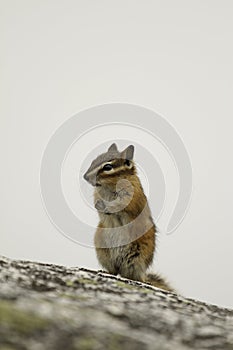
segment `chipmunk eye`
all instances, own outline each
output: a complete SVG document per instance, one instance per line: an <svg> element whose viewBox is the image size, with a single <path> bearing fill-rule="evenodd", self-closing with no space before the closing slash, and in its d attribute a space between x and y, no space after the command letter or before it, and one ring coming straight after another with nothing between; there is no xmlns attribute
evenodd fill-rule
<svg viewBox="0 0 233 350"><path fill-rule="evenodd" d="M131 163L130 162L128 159L126 159L125 164L128 166L130 166Z"/></svg>
<svg viewBox="0 0 233 350"><path fill-rule="evenodd" d="M113 168L112 164L105 164L103 168L104 171L109 171L113 169Z"/></svg>

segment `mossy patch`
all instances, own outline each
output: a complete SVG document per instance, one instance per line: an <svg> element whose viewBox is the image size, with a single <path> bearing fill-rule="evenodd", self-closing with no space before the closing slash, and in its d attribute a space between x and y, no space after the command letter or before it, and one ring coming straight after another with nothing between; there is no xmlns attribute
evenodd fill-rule
<svg viewBox="0 0 233 350"><path fill-rule="evenodd" d="M58 295L62 298L63 298L75 301L84 301L89 299L88 297L81 295L69 294L65 293L61 293Z"/></svg>
<svg viewBox="0 0 233 350"><path fill-rule="evenodd" d="M71 280L67 280L66 282L66 286L69 287L73 287L74 286L74 282Z"/></svg>
<svg viewBox="0 0 233 350"><path fill-rule="evenodd" d="M96 285L98 284L97 281L91 279L83 278L79 278L77 281L78 283L92 285Z"/></svg>
<svg viewBox="0 0 233 350"><path fill-rule="evenodd" d="M115 284L117 287L121 287L125 289L129 289L133 290L134 289L135 291L136 287L134 286L120 281L116 281Z"/></svg>
<svg viewBox="0 0 233 350"><path fill-rule="evenodd" d="M99 349L99 345L97 340L93 338L90 338L90 336L86 337L82 337L81 339L77 339L75 342L74 347L75 349L90 350L91 350L98 347Z"/></svg>
<svg viewBox="0 0 233 350"><path fill-rule="evenodd" d="M11 329L19 333L28 334L38 331L43 331L48 327L49 321L29 312L27 312L17 308L11 303L7 301L0 301L0 325Z"/></svg>
<svg viewBox="0 0 233 350"><path fill-rule="evenodd" d="M154 292L154 291L150 289L145 288L141 290L140 289L140 293L147 294L153 294Z"/></svg>
<svg viewBox="0 0 233 350"><path fill-rule="evenodd" d="M132 349L136 348L139 349L139 344L140 345L142 345L140 348L141 349L145 349L145 346L144 348L143 344L140 344L140 340L136 340L135 342L131 339L130 339L128 335L126 335L115 333L111 333L107 336L106 343L106 348L110 350L115 350L128 349L128 348ZM131 343L131 347L129 347L129 340Z"/></svg>

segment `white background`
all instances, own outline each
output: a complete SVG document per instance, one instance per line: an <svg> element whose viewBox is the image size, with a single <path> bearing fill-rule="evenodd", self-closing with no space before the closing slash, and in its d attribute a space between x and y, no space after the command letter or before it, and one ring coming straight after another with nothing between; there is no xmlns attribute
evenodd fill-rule
<svg viewBox="0 0 233 350"><path fill-rule="evenodd" d="M61 235L50 222L43 208L40 196L39 173L42 154L50 137L60 124L79 111L97 104L113 102L127 102L151 108L163 116L178 130L191 157L194 176L194 192L189 212L179 229L170 236L161 235L157 258L153 268L162 272L183 295L233 308L233 283L232 279L233 247L232 210L233 206L232 125L232 101L233 55L232 44L233 22L233 2L225 0L196 0L156 1L118 0L52 1L10 0L1 3L1 98L0 113L1 117L0 140L1 173L0 196L1 215L0 240L0 254L10 257L94 268L98 267L94 250L79 246Z"/></svg>

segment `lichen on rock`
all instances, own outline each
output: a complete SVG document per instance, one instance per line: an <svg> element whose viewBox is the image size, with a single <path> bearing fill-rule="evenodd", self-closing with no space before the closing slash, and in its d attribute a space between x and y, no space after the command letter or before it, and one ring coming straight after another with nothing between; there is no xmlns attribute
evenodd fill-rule
<svg viewBox="0 0 233 350"><path fill-rule="evenodd" d="M167 350L174 349L178 350L193 349L233 349L233 311L197 301L185 298L179 295L161 290L146 284L121 278L99 271L94 271L81 268L71 268L55 265L24 261L15 261L0 256L0 349L9 350L17 349L34 350L47 349L51 350L68 349L128 349L136 350L150 349Z"/></svg>

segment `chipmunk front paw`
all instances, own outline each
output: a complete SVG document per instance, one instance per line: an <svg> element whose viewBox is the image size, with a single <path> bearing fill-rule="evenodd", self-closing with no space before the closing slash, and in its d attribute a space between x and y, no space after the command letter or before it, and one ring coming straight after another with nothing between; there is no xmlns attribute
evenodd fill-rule
<svg viewBox="0 0 233 350"><path fill-rule="evenodd" d="M111 213L109 210L109 209L105 204L103 200L99 199L95 202L95 207L98 211L108 215L112 214Z"/></svg>
<svg viewBox="0 0 233 350"><path fill-rule="evenodd" d="M99 199L95 202L95 208L99 211L104 212L106 208L106 207L103 200Z"/></svg>

